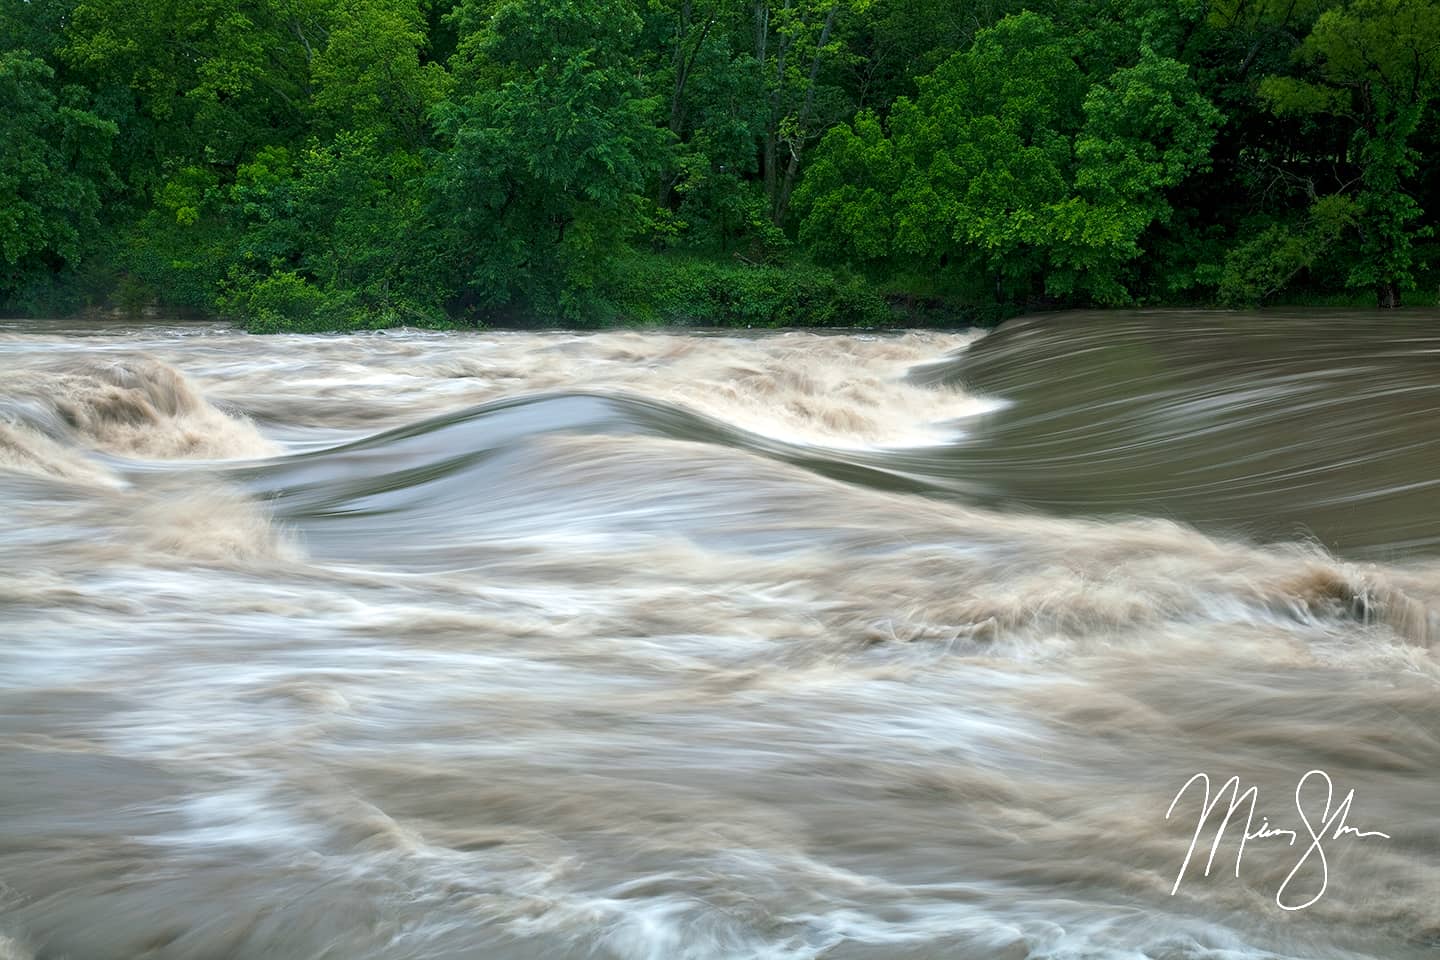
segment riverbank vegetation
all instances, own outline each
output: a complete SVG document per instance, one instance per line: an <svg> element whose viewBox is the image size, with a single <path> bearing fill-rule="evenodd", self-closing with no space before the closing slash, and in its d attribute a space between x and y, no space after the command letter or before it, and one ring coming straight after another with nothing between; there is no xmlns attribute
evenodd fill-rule
<svg viewBox="0 0 1440 960"><path fill-rule="evenodd" d="M1440 0L285 0L8 0L0 23L0 301L8 311L57 312L97 306L178 308L234 316L259 331L459 322L665 323L790 325L969 319L1040 306L1266 302L1360 297L1383 306L1436 301L1440 156Z"/></svg>

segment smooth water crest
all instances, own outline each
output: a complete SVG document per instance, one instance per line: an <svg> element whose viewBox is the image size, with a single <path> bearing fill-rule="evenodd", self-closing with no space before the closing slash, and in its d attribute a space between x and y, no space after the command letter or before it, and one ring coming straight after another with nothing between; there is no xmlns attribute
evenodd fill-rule
<svg viewBox="0 0 1440 960"><path fill-rule="evenodd" d="M92 959L823 958L1411 958L1440 952L1440 325L1432 315L1167 313L1025 317L988 334L422 333L254 337L217 325L4 323L0 334L0 958ZM1203 824L1204 775L1256 790L1223 825L1229 795Z"/></svg>

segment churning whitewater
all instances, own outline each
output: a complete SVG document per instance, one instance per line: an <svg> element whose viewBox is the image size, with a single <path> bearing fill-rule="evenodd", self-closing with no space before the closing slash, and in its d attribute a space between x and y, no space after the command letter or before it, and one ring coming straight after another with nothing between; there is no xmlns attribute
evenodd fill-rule
<svg viewBox="0 0 1440 960"><path fill-rule="evenodd" d="M1440 951L1440 513L1434 416L1440 406L1434 323L1381 337L1344 319L1246 332L1231 319L1137 315L1100 331L1073 317L1018 321L993 334L397 333L326 337L251 337L214 324L4 324L0 345L0 959L605 958L616 960L987 958L1420 958ZM1228 802L1204 825L1199 775L1257 790L1216 837ZM1244 364L1218 362L1205 324L1221 324ZM1355 409L1366 390L1383 423Z"/></svg>

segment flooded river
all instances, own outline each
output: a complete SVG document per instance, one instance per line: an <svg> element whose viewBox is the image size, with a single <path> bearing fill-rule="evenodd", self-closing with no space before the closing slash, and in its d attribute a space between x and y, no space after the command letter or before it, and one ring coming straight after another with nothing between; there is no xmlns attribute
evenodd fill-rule
<svg viewBox="0 0 1440 960"><path fill-rule="evenodd" d="M251 337L216 324L0 322L0 957L4 960L507 960L511 958L862 960L1225 960L1436 957L1440 937L1440 316L1165 313L1024 317L988 334L395 332L338 337Z"/></svg>

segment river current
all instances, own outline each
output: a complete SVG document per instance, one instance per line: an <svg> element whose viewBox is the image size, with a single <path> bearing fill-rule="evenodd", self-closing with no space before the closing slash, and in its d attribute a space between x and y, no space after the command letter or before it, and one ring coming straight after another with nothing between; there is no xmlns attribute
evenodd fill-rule
<svg viewBox="0 0 1440 960"><path fill-rule="evenodd" d="M1025 317L990 333L394 332L332 337L252 337L217 324L0 322L0 957L4 960L506 960L516 958L851 960L1225 960L1436 957L1440 937L1440 317L1166 312ZM1203 823L1203 775L1243 796L1227 826L1228 795Z"/></svg>

